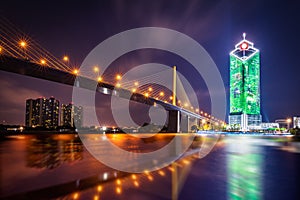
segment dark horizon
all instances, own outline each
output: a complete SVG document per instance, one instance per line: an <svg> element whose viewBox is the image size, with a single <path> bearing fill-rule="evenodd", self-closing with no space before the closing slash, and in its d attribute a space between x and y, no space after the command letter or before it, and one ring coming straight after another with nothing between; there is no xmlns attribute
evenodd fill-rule
<svg viewBox="0 0 300 200"><path fill-rule="evenodd" d="M261 56L261 113L264 121L268 122L280 118L285 118L300 115L300 95L297 91L297 87L300 83L300 71L298 59L298 37L300 33L299 24L300 16L299 12L300 4L292 2L273 1L272 4L256 0L247 3L235 0L208 1L172 1L148 2L132 1L128 3L121 1L96 1L76 2L68 1L62 2L58 1L44 2L34 1L18 2L14 0L1 4L0 14L11 21L25 33L37 41L46 49L58 58L68 54L73 64L79 66L88 53L99 43L113 35L126 30L139 27L154 26L173 29L192 37L206 49L217 65L222 76L228 97L229 75L229 53L242 38L242 33L246 31L248 40L254 42L254 46L260 50ZM29 98L36 98L40 96L48 97L53 96L63 103L70 103L72 94L70 88L42 80L16 75L0 71L0 123L17 124L24 124L25 100ZM142 52L134 53L127 58L120 58L115 64L129 67L143 63L156 61L170 66L179 63L179 71L193 78L193 71L189 69L187 64L173 55L161 54L161 52ZM197 89L201 108L210 111L210 101L206 86L201 80L196 79L190 84Z"/></svg>

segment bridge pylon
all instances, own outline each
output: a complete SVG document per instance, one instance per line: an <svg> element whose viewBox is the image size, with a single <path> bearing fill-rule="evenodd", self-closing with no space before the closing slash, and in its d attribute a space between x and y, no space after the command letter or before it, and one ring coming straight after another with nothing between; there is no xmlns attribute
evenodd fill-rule
<svg viewBox="0 0 300 200"><path fill-rule="evenodd" d="M172 103L175 107L176 105L176 81L177 75L176 70L176 66L173 66L173 88Z"/></svg>

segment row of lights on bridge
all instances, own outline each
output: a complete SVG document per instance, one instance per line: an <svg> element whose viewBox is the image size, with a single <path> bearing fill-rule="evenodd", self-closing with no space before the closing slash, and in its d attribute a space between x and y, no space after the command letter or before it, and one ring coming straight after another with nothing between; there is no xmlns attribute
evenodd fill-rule
<svg viewBox="0 0 300 200"><path fill-rule="evenodd" d="M27 48L28 44L25 40L21 40L18 44L19 44L19 46L25 50ZM47 64L46 59L42 58L41 58L39 63L42 65L46 65ZM65 55L63 58L63 61L67 62L69 61L69 57ZM4 50L2 46L0 46L0 52L1 54ZM75 68L74 73L78 73L78 70L76 69Z"/></svg>
<svg viewBox="0 0 300 200"><path fill-rule="evenodd" d="M194 109L191 105L190 109L194 111L199 114L211 119L217 121L221 123L226 123L224 122L225 121L219 120L213 116L210 115L203 111L198 110L200 109ZM139 86L139 82L135 81L134 84L135 87L131 89L131 92L136 93L137 91L137 87ZM146 97L150 97L150 93L154 90L153 89L152 87L148 87L148 92L145 92L144 95ZM115 77L116 80L119 81L123 78L122 77L120 74L117 74ZM93 70L97 73L99 72L99 68L98 66L94 66ZM158 93L160 97L164 97L165 95L166 94L162 91ZM74 69L73 74L77 75L79 74L79 70L78 69ZM189 108L189 105L188 103L185 103L181 106L184 108ZM103 79L100 75L97 80L99 81L97 82L102 82L103 80ZM120 88L121 86L121 85L118 81L116 84L116 87ZM178 104L181 105L181 101L179 100L178 99ZM171 96L168 98L171 100L174 98ZM157 97L154 98L157 100L159 100L159 98ZM163 101L166 103L167 103L167 101Z"/></svg>

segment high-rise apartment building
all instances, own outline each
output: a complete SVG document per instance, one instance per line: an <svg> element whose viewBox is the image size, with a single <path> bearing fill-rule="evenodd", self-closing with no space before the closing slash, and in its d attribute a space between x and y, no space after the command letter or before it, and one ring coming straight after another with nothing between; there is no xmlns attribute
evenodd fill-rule
<svg viewBox="0 0 300 200"><path fill-rule="evenodd" d="M62 104L61 108L60 121L61 126L76 128L78 128L82 127L83 115L83 110L81 106L77 107L71 103L67 105L63 104Z"/></svg>
<svg viewBox="0 0 300 200"><path fill-rule="evenodd" d="M27 99L26 102L26 108L25 125L28 127L35 127L52 128L56 128L59 124L59 101L52 97L48 99L43 97L35 99Z"/></svg>

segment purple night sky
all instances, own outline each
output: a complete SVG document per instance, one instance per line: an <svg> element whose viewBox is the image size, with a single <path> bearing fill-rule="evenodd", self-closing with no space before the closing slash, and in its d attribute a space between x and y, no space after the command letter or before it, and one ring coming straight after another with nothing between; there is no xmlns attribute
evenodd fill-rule
<svg viewBox="0 0 300 200"><path fill-rule="evenodd" d="M300 71L298 57L299 52L300 18L300 4L293 1L282 1L274 0L270 6L270 1L255 0L251 1L232 0L208 1L189 0L161 1L140 1L136 0L130 1L95 1L91 0L83 1L20 1L12 0L1 3L0 14L8 19L59 59L65 54L69 55L73 64L79 66L88 53L97 45L107 38L122 31L139 27L152 26L170 28L186 34L200 43L208 52L214 60L220 71L225 85L228 91L229 79L229 53L237 42L241 40L243 31L247 33L247 39L253 42L256 48L260 49L261 55L261 93L262 113L264 121L272 121L276 119L300 115L300 94L297 89L300 84ZM71 87L42 80L13 74L0 71L0 123L11 124L24 124L25 110L25 99L30 98L36 98L42 96L48 97L53 96L63 103L71 102L72 91ZM193 78L193 72L185 61L177 58L173 55L169 55L155 51L136 52L126 58L122 56L114 65L131 67L135 65L150 62L163 63L170 66L177 65L180 72ZM210 102L206 87L201 80L194 79L191 84L197 90L201 108L210 111ZM98 114L104 112L105 103L98 105ZM103 119L103 123L110 124L110 115ZM119 71L123 69L115 69Z"/></svg>

